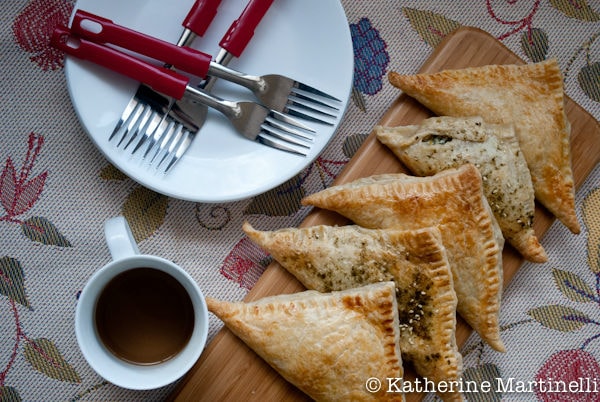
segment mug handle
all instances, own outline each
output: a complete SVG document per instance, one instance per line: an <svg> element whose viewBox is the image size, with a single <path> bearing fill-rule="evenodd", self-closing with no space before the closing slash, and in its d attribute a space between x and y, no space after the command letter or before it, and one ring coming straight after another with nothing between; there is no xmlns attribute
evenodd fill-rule
<svg viewBox="0 0 600 402"><path fill-rule="evenodd" d="M104 226L106 242L113 260L117 260L138 254L140 254L139 250L127 221L124 216L117 216L106 221Z"/></svg>

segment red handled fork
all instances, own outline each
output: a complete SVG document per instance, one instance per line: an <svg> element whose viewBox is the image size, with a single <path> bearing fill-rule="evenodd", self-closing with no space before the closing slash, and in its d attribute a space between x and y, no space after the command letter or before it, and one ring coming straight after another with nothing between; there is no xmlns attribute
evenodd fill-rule
<svg viewBox="0 0 600 402"><path fill-rule="evenodd" d="M203 78L208 74L210 78L206 81L209 90L216 76L251 89L257 98L266 106L273 110L327 124L332 124L339 110L335 103L340 101L319 90L284 76L278 75L253 76L230 69L210 60L210 56L192 49L176 47L171 44L118 25L107 19L79 11L73 21L72 32L93 41L107 43L126 48L149 57L166 62L181 70ZM239 57L252 36L254 28L273 0L258 2L253 0L248 5L238 20L234 22L221 42L222 51L217 58L225 62L233 56ZM203 121L207 110L196 105L190 105L183 101L177 105L197 123Z"/></svg>
<svg viewBox="0 0 600 402"><path fill-rule="evenodd" d="M175 100L153 90L145 84L140 84L136 92L124 110L115 128L109 137L109 141L120 133L121 135L117 147L127 138L126 148L137 138L169 138L170 142L165 144L173 148L178 145L185 143L185 139L197 132L202 124L196 121L178 109L173 107ZM177 43L178 47L190 45L196 36L203 36L214 19L221 0L196 0L183 22L184 30ZM92 23L88 28L93 29L100 28ZM137 151L137 146L132 153ZM166 171L172 166L167 166Z"/></svg>
<svg viewBox="0 0 600 402"><path fill-rule="evenodd" d="M305 134L295 125L295 121L280 113L254 102L237 102L224 100L189 85L189 78L170 69L156 66L111 47L73 36L67 27L57 27L53 33L51 40L52 46L68 54L94 63L144 83L154 90L178 100L188 99L218 110L228 118L238 132L248 139L255 140L272 147L301 155L307 155L308 144L300 139ZM171 45L171 49L185 49ZM273 137L277 138L283 142L273 141Z"/></svg>

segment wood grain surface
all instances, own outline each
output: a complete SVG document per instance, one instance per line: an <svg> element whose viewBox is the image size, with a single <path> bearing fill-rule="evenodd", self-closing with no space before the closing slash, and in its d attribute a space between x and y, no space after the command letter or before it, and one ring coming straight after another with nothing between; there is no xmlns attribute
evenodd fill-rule
<svg viewBox="0 0 600 402"><path fill-rule="evenodd" d="M172 401L223 401L227 400L266 401L301 401L310 399L285 380L228 330L224 328L212 340L197 363L180 383L171 395ZM420 73L430 73L442 70L494 64L522 64L522 60L489 34L476 28L465 27L456 31L444 39L421 68ZM566 111L572 126L572 156L576 188L581 185L600 158L600 125L592 116L571 100L566 99ZM340 184L373 174L408 171L395 156L371 134L334 182ZM246 298L248 302L268 295L290 293L305 290L301 284L276 263L271 263ZM401 94L390 107L378 124L385 125L403 125L419 123L423 118L429 117L431 113L411 98ZM321 224L347 224L348 220L332 212L314 209L302 223L303 227ZM506 246L503 253L504 283L506 287L524 261L510 246ZM554 220L543 207L537 206L534 226L537 236L542 237ZM456 336L459 345L463 345L471 332L471 328L459 319ZM406 401L419 401L424 396L419 394L409 394ZM405 379L415 378L413 372L407 367Z"/></svg>

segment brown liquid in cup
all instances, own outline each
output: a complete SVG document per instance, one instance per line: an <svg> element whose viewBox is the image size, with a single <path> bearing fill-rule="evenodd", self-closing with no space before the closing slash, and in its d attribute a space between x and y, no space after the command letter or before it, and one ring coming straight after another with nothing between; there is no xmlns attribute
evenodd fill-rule
<svg viewBox="0 0 600 402"><path fill-rule="evenodd" d="M105 286L96 304L95 317L96 329L103 344L118 358L135 364L146 365L158 364L172 358L186 346L194 330L194 312L191 299L184 287L172 276L162 271L151 268L135 268L118 275Z"/></svg>

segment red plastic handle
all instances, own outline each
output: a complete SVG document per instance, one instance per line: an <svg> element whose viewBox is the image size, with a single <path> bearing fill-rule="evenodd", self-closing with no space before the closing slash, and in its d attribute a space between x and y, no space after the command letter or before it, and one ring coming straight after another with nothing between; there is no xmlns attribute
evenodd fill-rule
<svg viewBox="0 0 600 402"><path fill-rule="evenodd" d="M236 57L240 57L242 53L253 36L256 28L272 4L274 0L250 0L239 18L233 22L224 36L221 40L220 46Z"/></svg>
<svg viewBox="0 0 600 402"><path fill-rule="evenodd" d="M215 17L219 6L222 0L196 0L190 11L187 15L183 23L183 26L199 36L203 36Z"/></svg>
<svg viewBox="0 0 600 402"><path fill-rule="evenodd" d="M110 47L73 36L68 28L59 26L53 32L50 43L54 47L63 51L68 54L94 63L131 78L142 82L156 91L177 99L182 99L190 79L184 76L164 67L155 66Z"/></svg>
<svg viewBox="0 0 600 402"><path fill-rule="evenodd" d="M207 75L212 57L204 53L189 47L181 47L162 40L114 23L110 20L82 10L77 10L74 16L71 29L71 33L94 42L115 45L173 66L183 71L203 78Z"/></svg>

